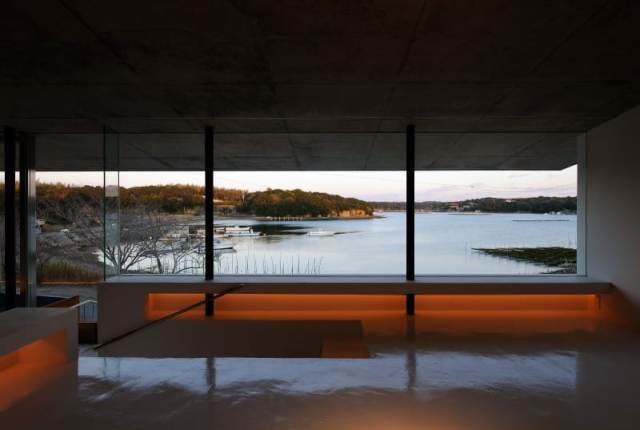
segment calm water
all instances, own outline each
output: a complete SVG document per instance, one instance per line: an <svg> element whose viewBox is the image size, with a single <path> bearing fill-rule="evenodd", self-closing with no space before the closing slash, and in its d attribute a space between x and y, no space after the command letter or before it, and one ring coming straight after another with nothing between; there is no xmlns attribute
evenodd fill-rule
<svg viewBox="0 0 640 430"><path fill-rule="evenodd" d="M405 262L405 213L385 212L378 218L363 220L265 222L242 219L216 220L216 225L251 225L257 231L265 232L267 236L251 238L224 238L234 243L234 250L216 254L216 273L237 274L404 274ZM480 247L510 247L549 246L576 247L577 228L575 215L495 214L465 215L442 213L416 214L416 274L537 274L547 271L545 267L485 255L472 249ZM306 232L318 229L335 231L337 235L325 237L308 236Z"/></svg>

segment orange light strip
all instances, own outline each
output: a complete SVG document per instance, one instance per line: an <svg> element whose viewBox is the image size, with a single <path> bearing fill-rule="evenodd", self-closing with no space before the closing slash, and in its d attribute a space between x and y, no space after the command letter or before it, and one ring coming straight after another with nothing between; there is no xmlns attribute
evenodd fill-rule
<svg viewBox="0 0 640 430"><path fill-rule="evenodd" d="M230 294L216 301L216 310L225 312L242 311L346 311L404 311L405 300L403 295L349 295L267 294ZM596 294L584 295L416 295L416 311L595 311L598 303ZM172 312L193 304L203 299L203 294L170 294L152 293L147 295L147 313Z"/></svg>
<svg viewBox="0 0 640 430"><path fill-rule="evenodd" d="M416 310L421 311L596 311L598 301L595 294L585 294L583 295L420 295L416 296Z"/></svg>

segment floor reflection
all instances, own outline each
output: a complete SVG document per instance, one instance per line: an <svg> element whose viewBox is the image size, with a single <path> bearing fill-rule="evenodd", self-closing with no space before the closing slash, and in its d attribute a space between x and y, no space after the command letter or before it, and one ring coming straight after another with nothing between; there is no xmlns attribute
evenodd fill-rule
<svg viewBox="0 0 640 430"><path fill-rule="evenodd" d="M222 358L196 359L99 358L87 357L79 359L79 376L85 380L101 380L140 391L162 386L170 386L200 394L214 390L221 395L261 396L266 393L299 394L325 394L337 391L354 389L399 391L408 390L425 393L462 389L490 390L495 389L520 389L539 392L576 392L577 355L576 351L554 352L541 352L533 354L485 354L451 351L411 351L413 352L378 353L374 359L348 359L342 360Z"/></svg>
<svg viewBox="0 0 640 430"><path fill-rule="evenodd" d="M368 359L345 359L167 358L81 357L72 372L29 397L3 414L3 428L80 428L102 429L125 428L320 429L541 429L635 429L640 418L640 368L636 365L640 352L640 338L635 334L610 329L580 330L569 333L483 334L468 332L455 335L418 330L413 322L407 320L403 336L372 334L366 339L373 355Z"/></svg>

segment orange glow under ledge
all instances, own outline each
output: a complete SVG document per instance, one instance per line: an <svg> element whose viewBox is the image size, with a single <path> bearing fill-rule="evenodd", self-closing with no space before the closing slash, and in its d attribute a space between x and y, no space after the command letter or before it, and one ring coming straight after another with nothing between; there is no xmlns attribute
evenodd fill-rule
<svg viewBox="0 0 640 430"><path fill-rule="evenodd" d="M216 300L215 305L216 312L256 312L279 311L295 312L304 311L330 312L377 311L404 312L405 306L405 297L401 295L333 295L259 294L230 294ZM598 296L593 294L579 295L464 295L416 296L416 311L467 311L471 312L492 311L542 311L595 312L598 308ZM166 314L179 310L203 300L204 294L179 294L149 293L146 302L146 313L148 317ZM191 312L201 312L197 309Z"/></svg>

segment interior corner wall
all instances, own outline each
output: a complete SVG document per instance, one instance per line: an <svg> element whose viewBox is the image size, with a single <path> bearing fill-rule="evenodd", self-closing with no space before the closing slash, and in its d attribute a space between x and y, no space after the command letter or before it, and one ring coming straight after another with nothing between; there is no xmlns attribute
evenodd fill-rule
<svg viewBox="0 0 640 430"><path fill-rule="evenodd" d="M592 277L611 282L617 291L611 295L603 295L601 304L604 315L610 320L640 329L640 106L639 106L587 132L586 171L586 241L587 274Z"/></svg>

